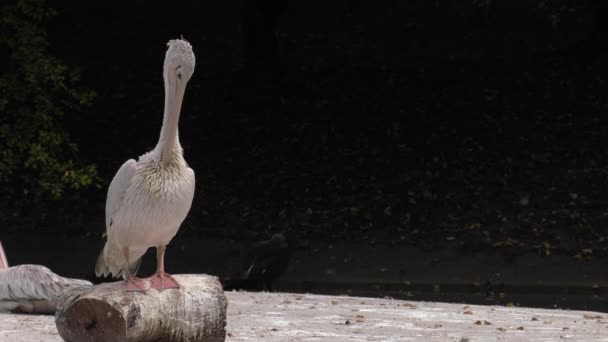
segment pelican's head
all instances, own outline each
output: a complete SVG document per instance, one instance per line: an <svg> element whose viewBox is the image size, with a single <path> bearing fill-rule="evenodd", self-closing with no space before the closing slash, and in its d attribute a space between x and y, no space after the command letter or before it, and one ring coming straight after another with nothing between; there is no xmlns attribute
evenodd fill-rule
<svg viewBox="0 0 608 342"><path fill-rule="evenodd" d="M175 82L179 85L185 85L193 74L195 65L195 57L190 43L182 39L178 39L174 40L170 40L167 44L168 48L165 59L164 68L165 74L170 82Z"/></svg>

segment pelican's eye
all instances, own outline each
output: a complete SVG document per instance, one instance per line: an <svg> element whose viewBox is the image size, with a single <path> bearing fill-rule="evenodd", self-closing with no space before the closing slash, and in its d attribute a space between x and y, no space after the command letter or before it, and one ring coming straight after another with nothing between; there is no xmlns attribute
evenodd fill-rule
<svg viewBox="0 0 608 342"><path fill-rule="evenodd" d="M176 69L177 78L181 80L182 76L181 70L181 66L178 66Z"/></svg>

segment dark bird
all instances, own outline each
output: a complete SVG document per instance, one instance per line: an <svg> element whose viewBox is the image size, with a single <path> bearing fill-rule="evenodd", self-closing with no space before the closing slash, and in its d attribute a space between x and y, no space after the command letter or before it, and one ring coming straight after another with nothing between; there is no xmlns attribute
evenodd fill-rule
<svg viewBox="0 0 608 342"><path fill-rule="evenodd" d="M227 279L225 283L225 289L236 289L259 290L273 291L273 285L287 269L292 255L292 245L283 233L276 233L268 240L261 241L254 244L245 254L242 260L242 267L240 276L235 279Z"/></svg>

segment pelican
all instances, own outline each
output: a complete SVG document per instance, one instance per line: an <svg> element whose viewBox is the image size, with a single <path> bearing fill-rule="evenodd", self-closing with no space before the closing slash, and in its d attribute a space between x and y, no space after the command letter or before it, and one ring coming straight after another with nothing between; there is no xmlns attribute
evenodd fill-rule
<svg viewBox="0 0 608 342"><path fill-rule="evenodd" d="M56 308L59 297L66 291L72 288L80 286L92 286L90 282L83 280L60 277L44 266L27 264L10 267L3 249L0 242L0 312L7 311L20 312L25 313L50 314L54 313Z"/></svg>
<svg viewBox="0 0 608 342"><path fill-rule="evenodd" d="M163 122L158 143L153 150L140 156L138 160L130 159L121 166L111 182L108 190L106 204L106 243L97 260L95 270L96 276L122 276L125 280L124 287L126 291L146 291L149 287L160 291L173 288L179 288L179 283L164 270L164 256L166 247L175 235L190 209L195 189L195 174L185 161L178 134L178 124L182 102L187 84L194 71L195 63L195 56L189 43L182 39L168 41L163 70L165 93L165 101ZM141 258L149 247L156 247L157 270L151 277L144 279L135 277Z"/></svg>

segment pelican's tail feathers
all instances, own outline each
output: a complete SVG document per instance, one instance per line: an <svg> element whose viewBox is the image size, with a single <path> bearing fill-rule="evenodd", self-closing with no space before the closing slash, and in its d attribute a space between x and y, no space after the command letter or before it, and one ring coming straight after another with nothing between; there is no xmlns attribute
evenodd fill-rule
<svg viewBox="0 0 608 342"><path fill-rule="evenodd" d="M131 262L129 266L130 272L130 274L135 275L136 275L141 265L142 259L144 258L140 257L134 262Z"/></svg>
<svg viewBox="0 0 608 342"><path fill-rule="evenodd" d="M108 265L107 265L104 257L105 251L105 245L104 247L100 253L97 258L95 269L95 273L97 277L105 277L110 273Z"/></svg>
<svg viewBox="0 0 608 342"><path fill-rule="evenodd" d="M104 256L105 252L105 246L104 246L97 258L95 269L95 273L97 277L103 277L107 276L110 272L107 264L106 263Z"/></svg>
<svg viewBox="0 0 608 342"><path fill-rule="evenodd" d="M139 269L142 257L146 250L129 250L129 262L128 266L121 248L110 244L107 242L97 259L95 270L95 273L98 277L112 275L112 277L120 277L125 278L129 275L135 275Z"/></svg>

